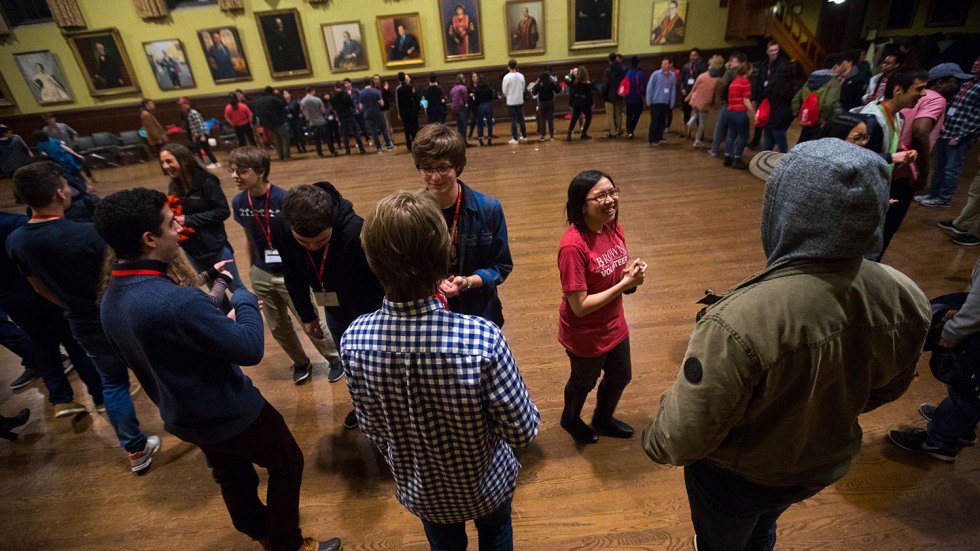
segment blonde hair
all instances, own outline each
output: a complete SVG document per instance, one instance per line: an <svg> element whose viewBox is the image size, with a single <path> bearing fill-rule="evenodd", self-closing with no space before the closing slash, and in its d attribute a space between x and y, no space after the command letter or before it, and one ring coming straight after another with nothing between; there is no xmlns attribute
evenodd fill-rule
<svg viewBox="0 0 980 551"><path fill-rule="evenodd" d="M724 66L725 60L721 55L716 54L710 58L708 63L709 69L719 69Z"/></svg>
<svg viewBox="0 0 980 551"><path fill-rule="evenodd" d="M434 293L440 280L444 279L448 273L450 248L450 239L446 223L441 211L433 198L425 190L411 191L401 190L382 198L365 218L361 234L361 243L369 265L384 289L388 299L397 302L417 300Z"/></svg>

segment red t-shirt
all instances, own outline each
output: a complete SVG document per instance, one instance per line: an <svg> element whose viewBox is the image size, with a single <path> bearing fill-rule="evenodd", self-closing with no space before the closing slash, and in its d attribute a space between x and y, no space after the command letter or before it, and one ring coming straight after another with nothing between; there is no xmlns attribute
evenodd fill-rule
<svg viewBox="0 0 980 551"><path fill-rule="evenodd" d="M239 103L237 111L232 108L231 104L226 105L224 114L226 119L234 126L243 126L249 124L253 115L249 108L243 103Z"/></svg>
<svg viewBox="0 0 980 551"><path fill-rule="evenodd" d="M614 286L622 279L622 271L627 264L629 257L623 232L617 221L603 227L603 233L581 232L573 226L569 226L562 238L558 255L558 263L563 293L583 290L590 294L598 293ZM568 351L577 356L587 358L599 356L611 350L629 336L620 295L599 309L585 316L576 317L564 296L560 304L558 340Z"/></svg>
<svg viewBox="0 0 980 551"><path fill-rule="evenodd" d="M746 111L746 107L743 100L751 97L751 84L748 79L743 76L739 76L730 84L728 92L729 92L728 111Z"/></svg>

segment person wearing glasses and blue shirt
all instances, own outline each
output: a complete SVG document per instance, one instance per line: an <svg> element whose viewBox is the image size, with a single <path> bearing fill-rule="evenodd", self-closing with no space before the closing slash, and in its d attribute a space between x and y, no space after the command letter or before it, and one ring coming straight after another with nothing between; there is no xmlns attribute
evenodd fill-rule
<svg viewBox="0 0 980 551"><path fill-rule="evenodd" d="M444 215L451 240L451 247L449 276L440 283L439 290L446 296L449 309L454 312L480 316L502 327L504 319L497 290L513 269L504 215L500 202L495 198L475 191L457 178L466 166L465 140L456 130L443 124L431 124L425 126L417 135L412 148L412 155L427 191L436 201Z"/></svg>

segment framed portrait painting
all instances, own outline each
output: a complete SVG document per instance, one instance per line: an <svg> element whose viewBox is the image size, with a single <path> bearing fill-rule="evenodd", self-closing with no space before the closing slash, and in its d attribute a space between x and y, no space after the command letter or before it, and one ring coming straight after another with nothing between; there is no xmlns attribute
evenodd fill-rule
<svg viewBox="0 0 980 551"><path fill-rule="evenodd" d="M91 96L99 97L135 93L140 91L131 63L116 28L68 33L67 39L83 74Z"/></svg>
<svg viewBox="0 0 980 551"><path fill-rule="evenodd" d="M313 73L299 14L296 9L287 9L255 13L256 22L262 39L267 61L273 78L309 75Z"/></svg>
<svg viewBox="0 0 980 551"><path fill-rule="evenodd" d="M326 23L320 26L331 67L333 72L343 72L361 70L365 70L369 68L364 47L363 30L360 21L346 21L348 22Z"/></svg>
<svg viewBox="0 0 980 551"><path fill-rule="evenodd" d="M569 6L569 33L570 41L569 50L575 50L618 46L618 8L619 0L568 0Z"/></svg>
<svg viewBox="0 0 980 551"><path fill-rule="evenodd" d="M965 25L971 8L971 4L976 4L971 0L946 0L940 1L934 0L930 0L928 6L925 27L959 27Z"/></svg>
<svg viewBox="0 0 980 551"><path fill-rule="evenodd" d="M196 86L193 74L188 63L186 54L181 41L177 39L169 39L147 42L143 42L143 49L150 67L160 90L165 91L187 88L192 88Z"/></svg>
<svg viewBox="0 0 980 551"><path fill-rule="evenodd" d="M42 105L75 101L73 97L63 70L59 62L49 50L41 50L14 54L15 59L28 84L37 103Z"/></svg>
<svg viewBox="0 0 980 551"><path fill-rule="evenodd" d="M380 44L382 49L385 67L390 68L402 66L411 66L424 65L425 60L419 13L414 13L404 14L377 16L376 20Z"/></svg>
<svg viewBox="0 0 980 551"><path fill-rule="evenodd" d="M439 12L442 23L444 50L446 61L455 61L471 59L480 59L484 58L482 34L483 23L481 13L480 0L439 0Z"/></svg>
<svg viewBox="0 0 980 551"><path fill-rule="evenodd" d="M238 81L251 80L251 72L244 53L239 35L236 28L232 26L221 27L199 30L198 35L213 79L216 84Z"/></svg>
<svg viewBox="0 0 980 551"><path fill-rule="evenodd" d="M0 107L7 107L16 105L13 99L13 97L4 79L2 74L0 74Z"/></svg>
<svg viewBox="0 0 980 551"><path fill-rule="evenodd" d="M689 0L664 0L654 2L650 38L650 45L683 44L685 35L686 15Z"/></svg>
<svg viewBox="0 0 980 551"><path fill-rule="evenodd" d="M525 1L519 0L508 0L505 5L505 19L507 24L509 55L528 55L545 53L544 14L544 0Z"/></svg>

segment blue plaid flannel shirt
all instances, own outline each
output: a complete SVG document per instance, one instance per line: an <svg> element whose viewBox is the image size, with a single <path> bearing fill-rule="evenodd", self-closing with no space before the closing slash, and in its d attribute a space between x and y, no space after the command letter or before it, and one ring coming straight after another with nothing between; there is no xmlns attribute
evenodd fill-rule
<svg viewBox="0 0 980 551"><path fill-rule="evenodd" d="M540 415L529 394L506 341L497 326L482 318L447 311L437 296L401 304L385 299L381 309L356 319L341 339L341 355L359 427L386 459L396 482L396 499L412 513L433 523L453 523L479 518L492 512L513 494L520 465L511 448L525 448L537 434Z"/></svg>
<svg viewBox="0 0 980 551"><path fill-rule="evenodd" d="M975 80L964 84L954 97L950 105L944 124L939 137L943 139L956 139L960 141L972 138L980 129L980 83ZM963 87L968 87L964 94Z"/></svg>

